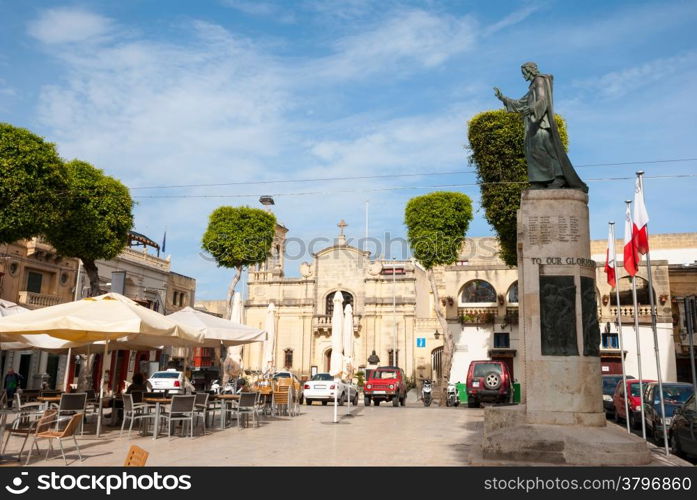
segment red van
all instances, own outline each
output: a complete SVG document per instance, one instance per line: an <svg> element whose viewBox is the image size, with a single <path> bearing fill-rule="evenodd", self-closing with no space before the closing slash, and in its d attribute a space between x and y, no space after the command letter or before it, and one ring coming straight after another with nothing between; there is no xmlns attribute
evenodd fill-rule
<svg viewBox="0 0 697 500"><path fill-rule="evenodd" d="M481 402L492 402L496 403L512 401L513 393L513 381L507 366L504 362L488 360L471 361L468 371L466 382L466 389L468 397L468 408L474 408L479 407Z"/></svg>
<svg viewBox="0 0 697 500"><path fill-rule="evenodd" d="M381 401L391 401L396 408L401 403L402 407L406 406L406 395L407 391L404 373L401 368L392 366L383 366L376 369L368 371L366 380L363 389L365 406L369 406L372 401L375 406L379 405Z"/></svg>

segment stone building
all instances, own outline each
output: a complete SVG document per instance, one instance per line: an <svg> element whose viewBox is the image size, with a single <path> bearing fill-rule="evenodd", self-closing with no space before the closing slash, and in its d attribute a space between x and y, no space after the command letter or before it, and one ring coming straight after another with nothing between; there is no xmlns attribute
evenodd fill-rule
<svg viewBox="0 0 697 500"><path fill-rule="evenodd" d="M31 309L48 306L83 298L89 293L89 281L78 259L60 258L49 244L39 238L0 246L0 266L2 291L0 297ZM114 292L120 293L148 308L167 314L194 304L196 284L195 279L171 271L170 259L159 257L159 245L142 234L130 232L129 245L115 258L109 261L97 260L101 293ZM53 388L64 388L66 377L67 355L29 350L3 353L0 363L3 375L10 366L25 377L27 388L39 388L43 379ZM112 387L117 387L123 379L130 380L134 372L151 371L154 366L159 364L160 355L158 351L122 351L109 352L106 359ZM73 383L82 367L83 359L73 356L70 361L67 383ZM101 371L102 354L93 354L94 387L98 386L97 374Z"/></svg>
<svg viewBox="0 0 697 500"><path fill-rule="evenodd" d="M440 371L443 336L433 308L434 300L426 271L413 260L372 260L370 254L347 244L342 230L333 245L316 252L311 261L300 265L300 278L285 277L283 252L275 254L264 264L249 271L245 322L250 326L265 328L268 304L274 302L276 338L274 356L276 369L287 368L303 376L328 370L331 353L331 320L334 292L341 291L345 303L353 304L356 366L365 367L373 349L383 365L397 363L411 377L436 377ZM455 264L435 269L439 297L455 342L451 381L464 381L471 360L494 359L507 363L515 378L520 371L517 270L507 266L499 259L497 241L494 237L467 238L460 259ZM676 235L651 235L652 263L661 367L664 380L676 380L676 353L684 357L685 338L674 328L672 279L686 281L682 294L696 290L697 233ZM603 373L619 373L620 354L614 293L607 284L604 271L606 240L592 241L591 251L596 262L596 296L601 327L601 362ZM639 319L643 377L656 378L645 262L638 273ZM636 346L630 286L620 267L618 271L625 357L628 373L637 376ZM261 369L262 345L245 347L245 367L254 370ZM287 228L277 234L282 250Z"/></svg>

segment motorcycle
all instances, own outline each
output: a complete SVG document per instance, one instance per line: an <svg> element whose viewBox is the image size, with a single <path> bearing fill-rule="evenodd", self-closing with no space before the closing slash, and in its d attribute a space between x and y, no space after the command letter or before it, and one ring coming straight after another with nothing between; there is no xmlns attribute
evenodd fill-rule
<svg viewBox="0 0 697 500"><path fill-rule="evenodd" d="M459 399L457 393L456 385L452 383L448 383L447 389L447 393L446 406L453 406L457 407L459 404Z"/></svg>
<svg viewBox="0 0 697 500"><path fill-rule="evenodd" d="M427 407L431 405L432 399L432 381L428 379L424 379L422 387L421 396L424 406Z"/></svg>
<svg viewBox="0 0 697 500"><path fill-rule="evenodd" d="M235 387L231 382L226 383L224 387L220 385L220 381L217 379L212 381L210 391L215 394L232 394L236 393Z"/></svg>

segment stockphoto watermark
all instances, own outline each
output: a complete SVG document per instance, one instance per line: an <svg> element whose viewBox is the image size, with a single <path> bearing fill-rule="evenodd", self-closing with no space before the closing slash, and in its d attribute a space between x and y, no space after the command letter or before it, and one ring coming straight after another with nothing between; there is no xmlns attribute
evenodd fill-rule
<svg viewBox="0 0 697 500"><path fill-rule="evenodd" d="M86 491L110 495L115 492L152 491L186 491L192 488L191 474L164 474L159 472L137 473L124 472L118 473L65 473L53 471L45 474L29 474L29 472L21 472L5 485L4 490L8 493L17 496L29 493L28 497L35 496L35 491L49 491L53 492L64 491Z"/></svg>
<svg viewBox="0 0 697 500"><path fill-rule="evenodd" d="M367 237L355 238L347 237L343 240L321 237L307 239L292 237L279 241L273 241L270 246L270 252L266 255L262 249L268 247L268 241L257 238L232 243L224 241L208 243L207 251L199 251L199 257L211 262L223 261L226 256L234 255L239 260L254 260L269 259L280 262L281 256L285 262L311 260L322 250L336 246L350 246L369 253L371 259L394 260L408 260L422 253L439 254L439 253L450 254L454 243L447 235L426 237L415 241L413 246L403 237L386 232L382 237ZM458 260L465 261L475 258L479 261L495 261L498 257L498 242L496 237L466 237L460 249ZM332 258L342 258L340 253L335 253Z"/></svg>

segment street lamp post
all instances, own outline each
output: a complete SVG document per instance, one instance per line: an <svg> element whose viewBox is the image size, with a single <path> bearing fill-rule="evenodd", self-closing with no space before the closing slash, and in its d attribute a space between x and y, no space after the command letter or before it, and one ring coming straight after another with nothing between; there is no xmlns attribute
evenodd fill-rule
<svg viewBox="0 0 697 500"><path fill-rule="evenodd" d="M394 366L398 366L397 350L398 332L397 322L396 307L396 257L393 257L392 276L393 274L393 319L394 323L393 340L393 356Z"/></svg>

